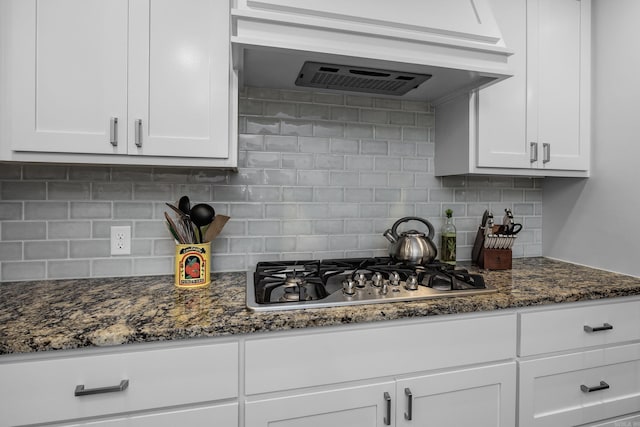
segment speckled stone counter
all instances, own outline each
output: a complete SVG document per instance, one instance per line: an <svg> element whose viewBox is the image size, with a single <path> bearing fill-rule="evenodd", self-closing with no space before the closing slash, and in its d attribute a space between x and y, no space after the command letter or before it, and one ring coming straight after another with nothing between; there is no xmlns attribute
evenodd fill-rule
<svg viewBox="0 0 640 427"><path fill-rule="evenodd" d="M206 337L223 336L290 329L390 320L395 319L496 310L607 298L640 295L640 278L627 276L542 258L514 259L512 271L482 271L486 282L497 288L497 293L416 301L328 308L269 312L252 312L245 308L246 272L213 274L212 284L201 289L183 290L173 287L173 276L162 276L0 283L0 354L25 353L53 350Z"/></svg>

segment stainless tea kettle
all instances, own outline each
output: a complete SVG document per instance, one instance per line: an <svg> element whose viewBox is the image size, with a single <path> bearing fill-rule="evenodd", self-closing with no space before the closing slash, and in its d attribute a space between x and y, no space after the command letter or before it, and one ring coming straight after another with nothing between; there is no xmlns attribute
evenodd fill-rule
<svg viewBox="0 0 640 427"><path fill-rule="evenodd" d="M395 222L391 229L386 230L383 234L391 243L389 250L389 255L397 261L403 262L414 265L425 265L431 263L436 257L437 253L437 249L432 240L434 236L434 227L430 222L422 218L416 217L404 217ZM400 235L397 234L397 227L402 223L407 222L412 220L421 222L426 225L429 231L428 236L415 230L411 230L404 232Z"/></svg>

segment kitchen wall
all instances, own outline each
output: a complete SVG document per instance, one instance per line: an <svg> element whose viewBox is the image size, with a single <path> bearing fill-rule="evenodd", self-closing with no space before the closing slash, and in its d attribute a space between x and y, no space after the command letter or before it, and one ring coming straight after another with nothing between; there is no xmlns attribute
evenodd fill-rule
<svg viewBox="0 0 640 427"><path fill-rule="evenodd" d="M129 167L0 164L0 280L19 280L172 274L174 246L162 221L166 201L173 201L186 194L195 202L210 202L218 212L233 217L214 243L213 271L251 270L259 260L369 256L386 254L387 241L381 234L402 216L415 215L429 219L439 230L445 209L452 208L459 233L458 259L469 259L476 228L485 209L492 209L498 218L507 206L525 226L514 248L515 257L540 256L542 232L542 179L499 177L434 177L434 108L426 103L357 96L250 88L243 90L240 101L240 164L237 172L209 170ZM132 256L110 256L109 230L112 225L132 226ZM418 229L420 222L406 225Z"/></svg>
<svg viewBox="0 0 640 427"><path fill-rule="evenodd" d="M634 257L640 253L640 240L637 225L637 213L640 209L640 193L638 189L638 170L640 126L637 103L640 96L637 73L640 68L640 52L638 48L637 23L640 16L640 3L636 0L593 0L593 45L593 160L591 177L585 180L573 179L548 179L544 187L544 255L640 277L640 265Z"/></svg>

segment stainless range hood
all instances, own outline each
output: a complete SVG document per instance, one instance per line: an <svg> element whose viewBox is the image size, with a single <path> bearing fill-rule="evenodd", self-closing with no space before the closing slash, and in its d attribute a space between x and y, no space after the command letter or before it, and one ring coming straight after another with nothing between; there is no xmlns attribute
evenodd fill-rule
<svg viewBox="0 0 640 427"><path fill-rule="evenodd" d="M397 0L393 2L364 0L324 0L320 2L308 0L236 0L232 12L232 42L234 67L239 71L240 85L293 90L302 90L308 87L324 91L382 96L439 103L459 94L497 82L512 75L508 63L510 52L503 41L487 0ZM315 83L304 82L315 78ZM397 93L386 88L397 88Z"/></svg>

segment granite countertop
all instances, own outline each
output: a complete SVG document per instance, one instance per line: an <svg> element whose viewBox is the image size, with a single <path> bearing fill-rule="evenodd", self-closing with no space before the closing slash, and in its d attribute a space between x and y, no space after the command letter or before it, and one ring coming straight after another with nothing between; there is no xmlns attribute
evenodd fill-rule
<svg viewBox="0 0 640 427"><path fill-rule="evenodd" d="M0 283L0 354L29 353L53 350L220 336L311 327L369 322L416 317L486 311L606 298L640 295L640 278L623 275L543 258L514 259L512 271L481 271L487 282L497 288L497 293L406 302L267 312L253 312L245 308L246 272L213 273L211 285L199 289L183 290L173 286L173 276L162 276Z"/></svg>

